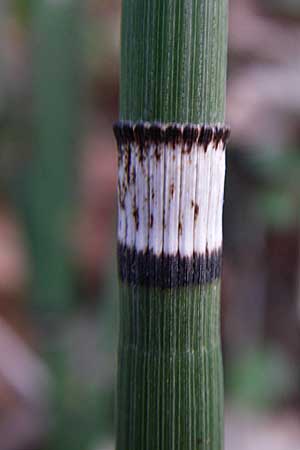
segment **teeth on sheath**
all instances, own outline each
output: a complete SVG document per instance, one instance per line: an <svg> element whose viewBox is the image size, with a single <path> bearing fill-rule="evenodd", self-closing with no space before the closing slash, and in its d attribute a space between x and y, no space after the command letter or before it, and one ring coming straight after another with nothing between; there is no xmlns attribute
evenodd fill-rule
<svg viewBox="0 0 300 450"><path fill-rule="evenodd" d="M118 184L118 237L119 243L138 252L150 251L155 256L165 255L187 257L219 251L222 245L222 218L225 172L225 148L229 133L227 129L219 127L212 128L208 126L144 124L119 123L114 127L119 149Z"/></svg>

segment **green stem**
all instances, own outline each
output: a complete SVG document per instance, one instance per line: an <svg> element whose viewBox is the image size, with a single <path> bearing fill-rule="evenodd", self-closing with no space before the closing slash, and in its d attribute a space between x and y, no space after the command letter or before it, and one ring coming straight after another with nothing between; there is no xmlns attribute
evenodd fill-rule
<svg viewBox="0 0 300 450"><path fill-rule="evenodd" d="M117 449L215 449L221 449L223 441L223 383L219 325L220 320L219 281L205 286L164 291L157 289L140 288L134 289L121 285L121 331L119 345L118 418Z"/></svg>
<svg viewBox="0 0 300 450"><path fill-rule="evenodd" d="M225 91L227 60L227 0L123 0L122 25L120 116L122 120L200 123L209 123L213 124L224 121L225 105Z"/></svg>
<svg viewBox="0 0 300 450"><path fill-rule="evenodd" d="M216 181L224 175L223 165L216 161L222 151L210 133L194 140L192 148L180 126L176 131L181 137L173 142L173 132L165 132L167 122L216 125L224 123L227 50L227 0L123 0L122 29L120 116L122 122L116 132L119 148L119 219L120 317L119 340L117 450L221 450L223 446L223 375L220 332L220 279L215 264L220 247L209 247L209 239L214 239L219 226L213 227L212 236L207 237L206 251L199 253L200 265L193 258L180 253L180 241L185 252L188 246L182 239L182 228L191 222L181 223L182 218L192 206L195 224L201 215L205 223L214 223L214 212L220 218L222 214L222 202L213 201ZM150 213L156 205L150 190L156 179L155 196L162 192L164 219L161 223L163 239L161 253L154 254L156 276L152 277L151 258L153 254L150 237L145 247L138 248L141 242L141 227L150 236L154 218ZM173 221L178 229L178 246L175 253L164 252L165 245L173 231L170 208L178 210L179 218ZM160 140L156 138L157 133L133 127L134 136L124 121L161 122ZM209 263L214 267L214 276L199 277L198 268L209 274ZM134 215L136 239L132 245L132 219ZM191 196L185 205L185 186L189 187ZM190 199L200 198L203 191L203 203L195 204ZM148 186L141 196L143 175ZM223 199L223 182L219 198ZM225 146L226 132L222 138ZM123 228L122 219L127 223ZM205 211L206 197L208 207ZM169 265L165 271L164 264Z"/></svg>
<svg viewBox="0 0 300 450"><path fill-rule="evenodd" d="M33 152L28 179L28 200L29 230L32 247L34 275L33 295L35 307L44 308L45 312L60 312L70 305L73 296L71 271L68 248L70 231L71 201L71 192L73 191L74 161L79 114L80 46L80 16L78 0L59 1L39 0L33 4L33 43L34 47L33 58Z"/></svg>

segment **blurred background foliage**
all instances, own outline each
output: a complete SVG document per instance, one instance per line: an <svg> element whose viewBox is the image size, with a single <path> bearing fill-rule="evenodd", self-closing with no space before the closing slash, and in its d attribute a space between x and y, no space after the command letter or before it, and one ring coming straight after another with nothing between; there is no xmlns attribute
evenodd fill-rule
<svg viewBox="0 0 300 450"><path fill-rule="evenodd" d="M115 221L116 151L110 125L118 118L118 76L120 0L2 0L0 4L0 357L0 450L96 450L113 448L115 354L117 335L117 279L115 265ZM300 412L300 346L299 331L300 309L300 103L299 79L300 61L300 6L297 0L230 0L229 64L227 122L232 126L232 137L228 155L224 219L223 308L223 335L226 393L226 449L258 450L268 448L279 450L300 450L299 416Z"/></svg>

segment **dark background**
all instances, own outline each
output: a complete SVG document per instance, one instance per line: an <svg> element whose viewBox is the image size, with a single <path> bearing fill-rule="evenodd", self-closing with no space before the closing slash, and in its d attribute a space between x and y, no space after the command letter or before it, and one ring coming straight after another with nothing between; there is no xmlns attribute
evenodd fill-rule
<svg viewBox="0 0 300 450"><path fill-rule="evenodd" d="M0 450L108 450L113 448L114 430L114 386L117 332L117 280L115 262L116 150L110 125L118 116L118 77L120 0L0 0L0 11ZM300 338L300 88L300 4L298 0L230 0L230 16L227 122L232 126L232 137L228 151L224 227L224 250L222 306L226 401L226 450L300 450Z"/></svg>

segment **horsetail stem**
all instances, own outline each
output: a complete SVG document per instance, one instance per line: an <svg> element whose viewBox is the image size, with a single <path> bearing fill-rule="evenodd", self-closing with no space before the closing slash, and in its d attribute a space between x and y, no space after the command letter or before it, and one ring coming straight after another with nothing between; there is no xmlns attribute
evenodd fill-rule
<svg viewBox="0 0 300 450"><path fill-rule="evenodd" d="M155 450L184 449L221 450L223 445L223 378L220 333L220 284L222 241L222 216L225 169L225 148L230 132L224 125L227 40L227 0L123 0L122 30L120 120L114 127L118 148L118 254L120 285L120 324L118 369L117 450Z"/></svg>

